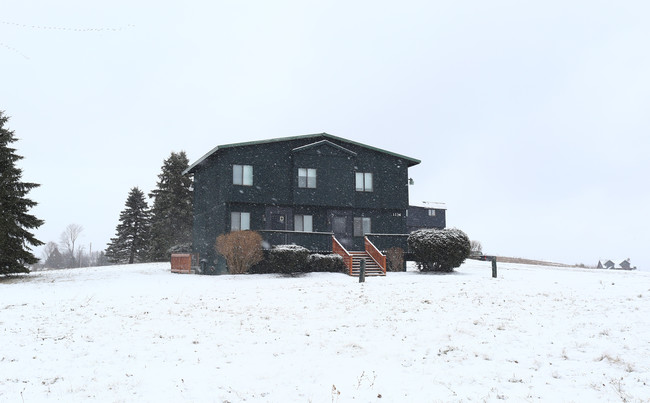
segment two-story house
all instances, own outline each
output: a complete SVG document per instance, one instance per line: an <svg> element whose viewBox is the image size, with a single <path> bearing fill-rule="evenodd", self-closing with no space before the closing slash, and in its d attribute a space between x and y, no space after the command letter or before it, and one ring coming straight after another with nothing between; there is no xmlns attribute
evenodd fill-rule
<svg viewBox="0 0 650 403"><path fill-rule="evenodd" d="M195 253L223 270L223 263L218 263L214 246L217 235L238 230L254 230L261 233L267 246L293 243L304 246L314 251L329 252L333 250L333 240L347 250L363 250L366 236L380 249L385 250L392 246L404 247L408 232L409 186L408 168L420 163L420 160L323 133L217 146L189 167L185 172L194 176L194 219L193 242ZM444 210L439 210L437 215L429 215L429 227L445 228ZM427 227L427 222L418 212L417 227Z"/></svg>

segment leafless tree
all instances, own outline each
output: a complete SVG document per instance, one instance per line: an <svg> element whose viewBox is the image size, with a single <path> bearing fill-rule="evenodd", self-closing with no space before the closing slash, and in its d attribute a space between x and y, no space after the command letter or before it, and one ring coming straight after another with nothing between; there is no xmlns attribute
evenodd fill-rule
<svg viewBox="0 0 650 403"><path fill-rule="evenodd" d="M41 260L43 263L47 261L50 257L54 250L58 249L57 243L49 241L44 247L41 253L42 258Z"/></svg>
<svg viewBox="0 0 650 403"><path fill-rule="evenodd" d="M470 253L473 255L482 255L482 246L480 242L478 241L473 240L471 241L470 242Z"/></svg>
<svg viewBox="0 0 650 403"><path fill-rule="evenodd" d="M388 271L397 272L404 271L404 250L398 247L394 247L389 249L386 253L388 267Z"/></svg>
<svg viewBox="0 0 650 403"><path fill-rule="evenodd" d="M89 255L85 253L85 247L80 245L77 249L76 254L76 261L77 267L86 267L90 266L89 261Z"/></svg>
<svg viewBox="0 0 650 403"><path fill-rule="evenodd" d="M76 254L75 246L78 239L80 235L83 230L82 226L75 224L69 224L66 228L60 237L60 246L64 251L66 255L71 259L70 267L75 267Z"/></svg>

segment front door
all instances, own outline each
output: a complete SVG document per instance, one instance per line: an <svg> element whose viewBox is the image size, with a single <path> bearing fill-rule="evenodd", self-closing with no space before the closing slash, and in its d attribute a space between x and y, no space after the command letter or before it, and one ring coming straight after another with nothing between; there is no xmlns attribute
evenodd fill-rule
<svg viewBox="0 0 650 403"><path fill-rule="evenodd" d="M270 217L271 219L271 230L287 230L287 215L285 214L275 213L271 213Z"/></svg>
<svg viewBox="0 0 650 403"><path fill-rule="evenodd" d="M337 238L344 238L346 237L346 233L347 221L345 216L333 216L332 219L332 231Z"/></svg>
<svg viewBox="0 0 650 403"><path fill-rule="evenodd" d="M353 240L350 235L348 228L348 217L343 215L333 215L331 219L332 232L336 238L344 247L348 249L353 246Z"/></svg>

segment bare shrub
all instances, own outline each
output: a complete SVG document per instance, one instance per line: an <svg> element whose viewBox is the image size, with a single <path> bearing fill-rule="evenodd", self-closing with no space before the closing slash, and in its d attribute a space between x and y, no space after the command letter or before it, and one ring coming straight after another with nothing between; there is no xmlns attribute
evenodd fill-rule
<svg viewBox="0 0 650 403"><path fill-rule="evenodd" d="M225 258L229 273L234 274L242 274L247 272L255 264L263 259L262 246L262 238L259 233L252 231L238 231L224 234L217 237L215 248L217 252Z"/></svg>
<svg viewBox="0 0 650 403"><path fill-rule="evenodd" d="M387 261L388 271L395 272L399 272L404 271L404 249L397 247L393 247L388 249L386 253Z"/></svg>
<svg viewBox="0 0 650 403"><path fill-rule="evenodd" d="M473 256L479 256L483 255L482 248L482 244L478 241L474 240L470 240L470 255Z"/></svg>

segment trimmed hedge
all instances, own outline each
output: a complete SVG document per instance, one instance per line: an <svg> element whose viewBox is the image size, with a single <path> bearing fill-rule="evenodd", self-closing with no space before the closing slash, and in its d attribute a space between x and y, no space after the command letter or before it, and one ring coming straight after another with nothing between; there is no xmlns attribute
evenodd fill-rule
<svg viewBox="0 0 650 403"><path fill-rule="evenodd" d="M308 266L310 253L308 249L298 245L277 245L272 248L269 253L269 265L274 273L290 274L304 272Z"/></svg>
<svg viewBox="0 0 650 403"><path fill-rule="evenodd" d="M310 256L309 263L309 270L312 272L336 272L347 273L348 269L340 255L336 254L323 255L321 254L314 254Z"/></svg>
<svg viewBox="0 0 650 403"><path fill-rule="evenodd" d="M347 273L348 270L341 256L334 254L323 255L321 254L309 254L307 262L301 266L304 252L302 247L293 248L296 245L283 245L269 250L263 250L264 258L250 269L248 273L255 274L285 273L333 272ZM297 262L288 262L294 271L290 271L280 262L283 261L297 260ZM296 249L299 251L296 256ZM292 249L294 252L287 251Z"/></svg>
<svg viewBox="0 0 650 403"><path fill-rule="evenodd" d="M460 266L465 260L469 256L471 247L469 238L463 231L456 229L423 229L412 232L408 238L408 243L410 248L414 253L420 269L422 271L451 272L455 268Z"/></svg>

